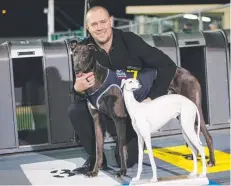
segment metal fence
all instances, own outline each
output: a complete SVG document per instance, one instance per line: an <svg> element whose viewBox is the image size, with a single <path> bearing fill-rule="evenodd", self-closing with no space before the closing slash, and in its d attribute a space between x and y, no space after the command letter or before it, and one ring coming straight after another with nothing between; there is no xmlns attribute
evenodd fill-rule
<svg viewBox="0 0 231 186"><path fill-rule="evenodd" d="M218 29L225 28L225 29L230 28L230 3L222 5L221 5L214 8L211 8L196 10L192 12L188 12L183 14L179 14L162 18L158 18L154 17L147 20L143 19L138 21L134 20L132 24L125 25L116 27L116 28L121 29L125 31L131 31L137 34L157 34L170 31L179 31L183 29L185 23L190 22L192 25L193 30L204 30L213 29L212 27L213 25L217 27Z"/></svg>

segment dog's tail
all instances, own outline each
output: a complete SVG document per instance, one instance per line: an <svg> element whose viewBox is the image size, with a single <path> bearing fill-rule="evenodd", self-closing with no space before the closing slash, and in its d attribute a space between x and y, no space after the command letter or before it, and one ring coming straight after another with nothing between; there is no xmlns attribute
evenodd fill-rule
<svg viewBox="0 0 231 186"><path fill-rule="evenodd" d="M202 143L200 139L200 116L199 111L196 105L194 103L194 106L196 110L197 118L198 124L197 128L198 126L197 134L199 141L200 145L202 145Z"/></svg>

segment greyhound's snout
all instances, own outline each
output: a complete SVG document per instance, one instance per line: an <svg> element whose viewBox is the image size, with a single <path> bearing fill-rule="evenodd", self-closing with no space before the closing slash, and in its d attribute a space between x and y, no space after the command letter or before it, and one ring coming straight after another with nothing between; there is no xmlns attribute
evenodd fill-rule
<svg viewBox="0 0 231 186"><path fill-rule="evenodd" d="M74 70L75 74L79 74L83 72L82 71L79 65L80 64L76 64L74 68Z"/></svg>
<svg viewBox="0 0 231 186"><path fill-rule="evenodd" d="M82 73L82 71L78 70L76 70L74 71L77 76L80 76Z"/></svg>

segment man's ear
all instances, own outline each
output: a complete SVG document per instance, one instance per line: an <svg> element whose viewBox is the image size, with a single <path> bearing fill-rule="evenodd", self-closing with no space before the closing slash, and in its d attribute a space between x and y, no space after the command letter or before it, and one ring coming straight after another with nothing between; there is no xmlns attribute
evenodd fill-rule
<svg viewBox="0 0 231 186"><path fill-rule="evenodd" d="M91 43L87 44L87 45L90 51L97 51L97 46L94 44Z"/></svg>
<svg viewBox="0 0 231 186"><path fill-rule="evenodd" d="M114 17L112 16L110 16L110 22L112 28L114 25Z"/></svg>
<svg viewBox="0 0 231 186"><path fill-rule="evenodd" d="M82 45L80 44L76 44L72 51L73 55L76 51L77 52L81 49Z"/></svg>
<svg viewBox="0 0 231 186"><path fill-rule="evenodd" d="M88 32L89 32L89 28L87 22L85 22L85 27Z"/></svg>

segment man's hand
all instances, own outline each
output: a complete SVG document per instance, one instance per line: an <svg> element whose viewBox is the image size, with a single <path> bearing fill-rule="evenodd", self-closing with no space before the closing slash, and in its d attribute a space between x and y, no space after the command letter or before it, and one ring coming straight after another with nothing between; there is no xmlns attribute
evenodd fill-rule
<svg viewBox="0 0 231 186"><path fill-rule="evenodd" d="M142 103L149 102L152 100L148 97L142 101Z"/></svg>
<svg viewBox="0 0 231 186"><path fill-rule="evenodd" d="M82 93L89 88L95 85L95 78L93 72L90 72L86 74L77 74L76 76L76 80L74 86L75 91L81 93Z"/></svg>

